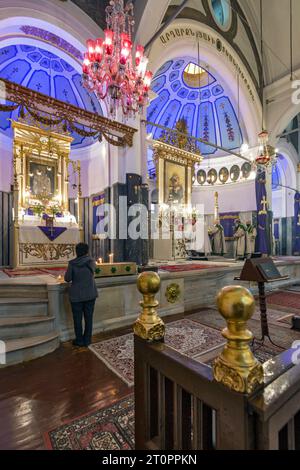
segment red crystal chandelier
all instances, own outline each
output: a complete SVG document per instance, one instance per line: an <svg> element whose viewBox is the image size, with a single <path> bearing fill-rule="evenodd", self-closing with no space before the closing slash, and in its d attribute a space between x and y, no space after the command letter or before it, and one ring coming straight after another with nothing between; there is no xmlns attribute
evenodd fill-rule
<svg viewBox="0 0 300 470"><path fill-rule="evenodd" d="M259 134L258 138L259 148L258 154L255 160L256 167L257 166L261 166L266 167L276 165L277 161L277 154L276 150L273 146L269 145L269 133L264 130Z"/></svg>
<svg viewBox="0 0 300 470"><path fill-rule="evenodd" d="M131 2L124 6L124 0L111 0L109 5L106 9L106 16L107 28L104 32L106 37L94 40L90 39L86 42L88 51L84 54L83 71L83 84L90 92L94 92L99 99L106 102L109 115L115 119L117 110L121 109L125 117L135 117L138 113L142 113L144 108L148 101L148 95L153 74L147 70L148 60L145 56L143 46L137 45L134 55L132 42L134 27L134 8Z"/></svg>

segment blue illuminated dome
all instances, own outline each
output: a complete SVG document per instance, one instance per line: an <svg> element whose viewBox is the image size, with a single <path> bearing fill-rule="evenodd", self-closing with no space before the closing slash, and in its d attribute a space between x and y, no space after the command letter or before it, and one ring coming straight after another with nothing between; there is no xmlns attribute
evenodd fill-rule
<svg viewBox="0 0 300 470"><path fill-rule="evenodd" d="M148 106L147 121L173 129L178 119L184 118L187 122L189 133L206 141L230 150L239 149L243 143L243 137L236 113L231 101L226 92L213 74L203 68L196 65L187 58L178 58L180 59L167 61L156 73L152 83L152 90L158 95ZM203 155L216 154L217 150L214 147L199 143L199 147ZM148 133L152 133L154 139L159 139L163 131L152 125L148 125Z"/></svg>
<svg viewBox="0 0 300 470"><path fill-rule="evenodd" d="M101 107L95 95L90 94L82 85L82 79L80 74L66 61L53 53L38 47L26 45L14 45L5 47L0 49L0 77L55 98L62 101L101 115L103 115ZM19 110L11 112L0 112L0 130L7 135L12 135L11 124L8 119L13 119L17 121ZM74 140L72 146L77 148L89 145L95 142L95 138L87 138L80 136L76 133L71 133Z"/></svg>

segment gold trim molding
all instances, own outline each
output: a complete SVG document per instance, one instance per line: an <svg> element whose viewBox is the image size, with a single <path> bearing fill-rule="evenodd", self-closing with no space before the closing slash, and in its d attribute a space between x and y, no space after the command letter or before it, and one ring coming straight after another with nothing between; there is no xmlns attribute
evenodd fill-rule
<svg viewBox="0 0 300 470"><path fill-rule="evenodd" d="M19 244L20 252L24 254L26 259L33 257L45 261L58 261L66 258L68 259L71 255L75 257L75 244L47 244L29 243L24 244Z"/></svg>
<svg viewBox="0 0 300 470"><path fill-rule="evenodd" d="M38 113L45 113L58 119L62 119L67 123L76 123L98 131L111 145L120 147L133 146L133 137L137 130L124 124L109 119L99 115L67 103L61 101L25 87L1 78L0 82L5 94L5 99Z"/></svg>

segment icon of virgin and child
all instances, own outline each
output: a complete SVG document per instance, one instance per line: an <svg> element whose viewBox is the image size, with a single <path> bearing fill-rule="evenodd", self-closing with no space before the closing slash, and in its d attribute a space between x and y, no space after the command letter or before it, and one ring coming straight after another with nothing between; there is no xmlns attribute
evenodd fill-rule
<svg viewBox="0 0 300 470"><path fill-rule="evenodd" d="M184 187L181 181L181 179L178 173L174 172L170 178L169 180L168 189L169 189L168 194L168 203L171 202L181 204L185 202L185 192Z"/></svg>
<svg viewBox="0 0 300 470"><path fill-rule="evenodd" d="M52 168L48 168L44 165L31 164L31 193L36 196L44 196L48 197L53 195L54 191L54 176Z"/></svg>

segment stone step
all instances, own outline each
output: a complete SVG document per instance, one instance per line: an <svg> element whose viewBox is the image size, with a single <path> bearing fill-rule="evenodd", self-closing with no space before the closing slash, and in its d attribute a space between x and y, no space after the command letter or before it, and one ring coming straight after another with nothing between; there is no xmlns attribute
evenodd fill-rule
<svg viewBox="0 0 300 470"><path fill-rule="evenodd" d="M55 318L46 316L36 317L27 317L23 318L15 317L0 317L0 340L19 339L29 338L35 336L40 336L49 334L54 331L55 322Z"/></svg>
<svg viewBox="0 0 300 470"><path fill-rule="evenodd" d="M29 298L34 298L47 299L48 295L47 289L47 285L43 284L21 283L17 281L12 280L8 282L6 281L0 281L0 299L7 298L22 298L20 299Z"/></svg>
<svg viewBox="0 0 300 470"><path fill-rule="evenodd" d="M57 332L53 332L53 333L46 335L27 338L21 339L13 339L6 341L6 365L0 365L0 368L7 367L7 366L17 364L35 359L43 356L53 352L58 348L60 344L59 335Z"/></svg>
<svg viewBox="0 0 300 470"><path fill-rule="evenodd" d="M47 316L48 312L48 299L28 298L8 298L10 297L2 298L0 296L0 318L9 316L10 317L20 317Z"/></svg>

